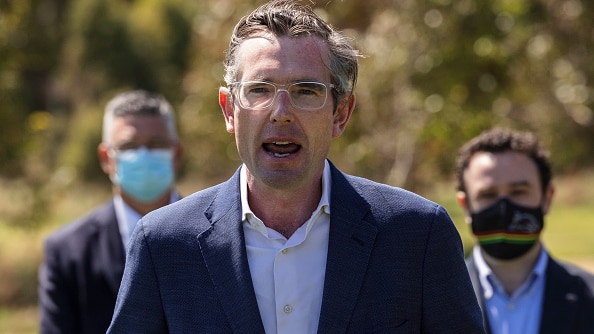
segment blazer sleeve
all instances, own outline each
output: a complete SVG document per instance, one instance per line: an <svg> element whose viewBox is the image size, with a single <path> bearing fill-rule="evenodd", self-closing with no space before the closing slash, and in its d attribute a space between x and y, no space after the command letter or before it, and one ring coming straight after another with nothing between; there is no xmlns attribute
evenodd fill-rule
<svg viewBox="0 0 594 334"><path fill-rule="evenodd" d="M72 274L68 272L66 260L61 254L59 246L53 238L49 238L44 243L44 259L39 270L39 302L41 317L40 332L44 334L55 333L76 333L78 330L78 309L76 306L76 297L68 287L74 286Z"/></svg>
<svg viewBox="0 0 594 334"><path fill-rule="evenodd" d="M428 238L424 260L423 289L423 332L430 333L484 333L482 317L464 260L462 243L459 235L452 221L443 207L438 206L437 211Z"/></svg>
<svg viewBox="0 0 594 334"><path fill-rule="evenodd" d="M144 230L143 220L141 219L134 231L129 246L129 251L127 255L123 279L119 291L112 322L107 333L145 334L156 333L168 333L159 292L158 282Z"/></svg>

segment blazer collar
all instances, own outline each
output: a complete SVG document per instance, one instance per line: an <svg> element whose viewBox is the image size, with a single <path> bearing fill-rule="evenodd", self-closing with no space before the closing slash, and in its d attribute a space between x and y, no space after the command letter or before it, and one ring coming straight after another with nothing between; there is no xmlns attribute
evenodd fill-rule
<svg viewBox="0 0 594 334"><path fill-rule="evenodd" d="M101 211L97 216L95 223L97 236L97 243L98 247L95 262L104 274L108 285L115 296L117 296L123 275L125 260L125 252L119 229L114 206L113 201L110 201L100 209Z"/></svg>
<svg viewBox="0 0 594 334"><path fill-rule="evenodd" d="M541 319L541 333L559 333L566 332L574 322L575 314L579 313L577 309L581 302L580 283L572 276L558 263L549 256L546 273L545 291Z"/></svg>
<svg viewBox="0 0 594 334"><path fill-rule="evenodd" d="M229 180L221 185L220 190L216 192L214 199L205 212L206 217L210 222L210 227L198 235L199 246L219 298L233 332L238 333L263 333L264 329L261 319L249 268L241 218L241 203L239 189L239 169Z"/></svg>
<svg viewBox="0 0 594 334"><path fill-rule="evenodd" d="M472 253L471 253L467 259L466 258L466 263L472 285L480 307L483 319L483 323L485 330L486 334L491 334L491 332L489 320L485 310L485 302L479 276L480 275Z"/></svg>
<svg viewBox="0 0 594 334"><path fill-rule="evenodd" d="M334 165L330 164L332 175L332 186L330 203L331 211L329 241L322 306L318 328L318 333L339 332L346 332L361 289L375 239L378 232L373 220L368 214L370 210L370 206L353 187L344 174L337 169Z"/></svg>

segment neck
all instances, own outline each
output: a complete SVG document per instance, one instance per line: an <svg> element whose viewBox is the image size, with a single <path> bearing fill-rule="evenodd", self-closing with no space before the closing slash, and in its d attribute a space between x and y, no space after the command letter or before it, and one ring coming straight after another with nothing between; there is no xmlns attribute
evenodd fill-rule
<svg viewBox="0 0 594 334"><path fill-rule="evenodd" d="M282 190L248 183L248 200L251 210L264 222L265 226L271 228L280 233L288 239L295 231L307 221L320 202L322 192L321 177L309 186L298 189Z"/></svg>
<svg viewBox="0 0 594 334"><path fill-rule="evenodd" d="M527 253L516 259L505 261L494 258L490 256L481 250L484 259L503 286L507 294L510 295L520 287L525 282L532 272L538 260L542 247L540 242L537 242Z"/></svg>

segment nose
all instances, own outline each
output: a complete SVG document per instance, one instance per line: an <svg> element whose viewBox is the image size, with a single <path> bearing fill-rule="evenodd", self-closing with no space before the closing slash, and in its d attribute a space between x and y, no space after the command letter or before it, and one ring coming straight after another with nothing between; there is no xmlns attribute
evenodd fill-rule
<svg viewBox="0 0 594 334"><path fill-rule="evenodd" d="M293 120L293 114L291 108L291 104L288 91L285 89L278 89L275 101L273 101L272 110L270 116L270 121L274 123L291 123Z"/></svg>

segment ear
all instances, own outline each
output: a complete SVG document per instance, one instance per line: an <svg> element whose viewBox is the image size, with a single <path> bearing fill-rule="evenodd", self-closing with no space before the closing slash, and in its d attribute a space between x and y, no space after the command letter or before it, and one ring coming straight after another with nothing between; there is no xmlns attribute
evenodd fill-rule
<svg viewBox="0 0 594 334"><path fill-rule="evenodd" d="M555 189L553 185L551 184L550 184L545 192L544 196L543 210L543 214L547 215L550 210L554 193L555 193Z"/></svg>
<svg viewBox="0 0 594 334"><path fill-rule="evenodd" d="M339 101L336 110L334 114L334 119L332 137L334 138L338 137L343 133L350 118L355 107L356 100L354 92L350 92L347 97Z"/></svg>
<svg viewBox="0 0 594 334"><path fill-rule="evenodd" d="M110 158L108 152L108 148L106 144L102 143L101 142L98 146L98 156L100 163L101 167L105 174L110 175L113 171L113 166Z"/></svg>
<svg viewBox="0 0 594 334"><path fill-rule="evenodd" d="M225 119L227 132L231 133L235 133L234 124L234 109L233 96L229 89L225 87L219 87L219 104L223 113Z"/></svg>
<svg viewBox="0 0 594 334"><path fill-rule="evenodd" d="M472 222L469 208L468 206L466 193L462 191L458 191L456 194L457 201L458 203L462 208L464 212L465 218L465 220L467 224L471 224Z"/></svg>

